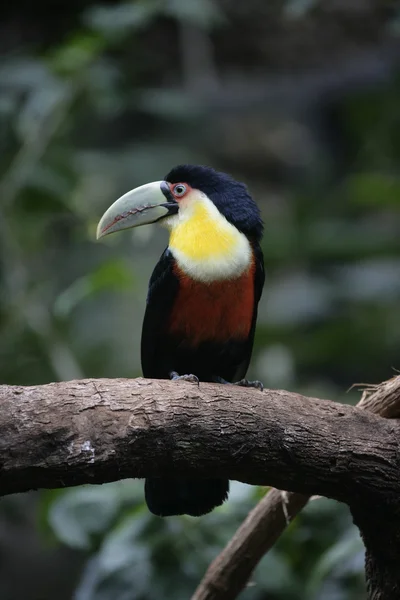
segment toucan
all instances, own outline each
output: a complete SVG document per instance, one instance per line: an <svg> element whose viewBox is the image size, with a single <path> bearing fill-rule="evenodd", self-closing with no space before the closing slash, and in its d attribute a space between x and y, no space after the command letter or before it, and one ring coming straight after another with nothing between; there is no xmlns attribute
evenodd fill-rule
<svg viewBox="0 0 400 600"><path fill-rule="evenodd" d="M126 193L112 204L101 218L97 230L97 238L125 229L157 222L169 230L169 242L150 278L141 342L141 363L144 377L198 382L233 383L263 389L260 381L250 382L245 379L252 352L258 306L264 283L264 263L260 243L263 233L263 224L258 207L245 185L226 174L207 166L179 165L172 169L163 180L145 184ZM199 516L208 513L228 499L229 481L223 478L193 479L147 478L145 482L145 500L150 511L158 516L185 515Z"/></svg>

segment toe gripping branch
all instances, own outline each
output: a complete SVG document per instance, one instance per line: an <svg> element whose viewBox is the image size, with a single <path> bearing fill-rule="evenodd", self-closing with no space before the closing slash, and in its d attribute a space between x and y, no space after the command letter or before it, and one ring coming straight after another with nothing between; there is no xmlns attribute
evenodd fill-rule
<svg viewBox="0 0 400 600"><path fill-rule="evenodd" d="M199 379L196 375L192 374L186 374L180 375L175 371L170 371L170 379L173 381L180 381L178 380L186 381L197 384L199 387ZM264 387L263 383L258 380L251 381L246 379L241 380L233 383L233 385L250 388L254 388L260 390L258 391L263 391ZM213 376L213 382L221 384L232 384L232 383L226 380L219 376Z"/></svg>
<svg viewBox="0 0 400 600"><path fill-rule="evenodd" d="M193 374L188 374L180 375L175 371L171 371L170 374L170 379L173 381L180 381L178 380L186 381L197 384L199 387L199 380L197 376Z"/></svg>
<svg viewBox="0 0 400 600"><path fill-rule="evenodd" d="M257 390L263 391L264 387L263 383L261 381L257 380L252 381L245 379L233 383L234 386L235 385L243 387L254 388L259 389ZM212 380L216 383L225 384L232 384L232 383L227 381L219 376L215 376Z"/></svg>

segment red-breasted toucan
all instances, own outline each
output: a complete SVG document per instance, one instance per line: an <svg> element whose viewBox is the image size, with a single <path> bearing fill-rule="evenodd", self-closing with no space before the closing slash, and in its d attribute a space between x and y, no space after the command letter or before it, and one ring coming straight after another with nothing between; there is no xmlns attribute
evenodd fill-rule
<svg viewBox="0 0 400 600"><path fill-rule="evenodd" d="M146 184L128 192L111 205L99 222L97 233L98 238L120 230L156 222L170 230L169 244L155 268L150 280L142 332L141 355L143 375L148 378L177 379L223 383L231 382L263 388L260 383L244 380L251 358L258 307L264 283L263 255L260 246L263 230L263 224L259 210L244 184L225 174L206 166L181 165L172 169L164 180ZM206 479L168 480L160 478L147 478L145 484L145 498L150 511L161 516L184 514L198 516L206 513L222 503L228 497L229 481L221 478Z"/></svg>

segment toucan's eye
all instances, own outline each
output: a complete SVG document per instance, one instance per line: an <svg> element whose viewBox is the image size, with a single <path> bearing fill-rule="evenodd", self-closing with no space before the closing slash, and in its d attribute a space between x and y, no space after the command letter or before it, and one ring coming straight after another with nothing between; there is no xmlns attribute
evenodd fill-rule
<svg viewBox="0 0 400 600"><path fill-rule="evenodd" d="M172 190L175 196L180 197L184 196L187 190L186 186L180 182L173 187L173 190Z"/></svg>

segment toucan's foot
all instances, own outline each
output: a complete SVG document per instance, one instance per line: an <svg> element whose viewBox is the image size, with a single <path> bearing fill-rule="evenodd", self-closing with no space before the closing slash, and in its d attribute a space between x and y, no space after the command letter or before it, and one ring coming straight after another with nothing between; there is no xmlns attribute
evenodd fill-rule
<svg viewBox="0 0 400 600"><path fill-rule="evenodd" d="M213 376L212 380L214 383L225 384L229 384L231 383L219 376Z"/></svg>
<svg viewBox="0 0 400 600"><path fill-rule="evenodd" d="M263 391L264 388L263 383L257 380L253 381L250 381L246 379L242 379L242 380L233 383L234 386L235 385L243 387L255 388L261 391ZM219 376L214 376L213 378L213 382L223 384L232 384L226 380Z"/></svg>
<svg viewBox="0 0 400 600"><path fill-rule="evenodd" d="M173 381L177 381L181 380L197 384L199 387L199 380L197 376L193 374L188 374L180 375L175 371L171 371L170 374L170 379Z"/></svg>
<svg viewBox="0 0 400 600"><path fill-rule="evenodd" d="M263 392L264 386L262 382L258 380L250 381L246 379L242 379L234 384L242 387L255 388Z"/></svg>

